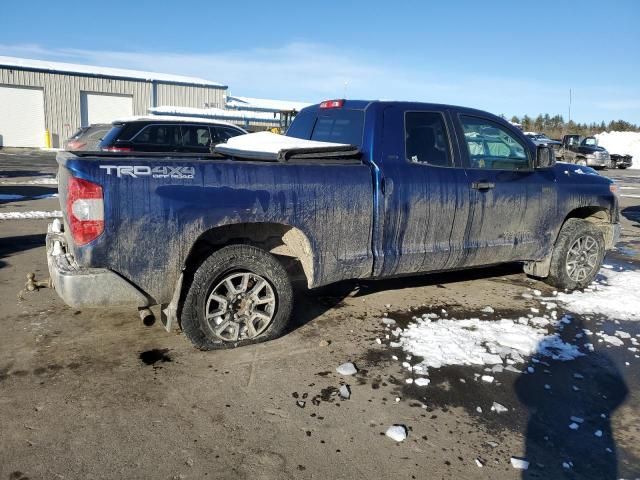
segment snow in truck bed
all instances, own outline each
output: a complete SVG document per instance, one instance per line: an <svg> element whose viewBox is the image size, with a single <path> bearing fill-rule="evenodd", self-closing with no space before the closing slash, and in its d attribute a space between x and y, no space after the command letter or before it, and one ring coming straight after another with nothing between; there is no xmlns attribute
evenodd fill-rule
<svg viewBox="0 0 640 480"><path fill-rule="evenodd" d="M345 149L351 147L347 144L324 142L308 140L285 136L268 132L258 132L231 138L225 143L217 145L215 148L216 152L226 155L250 158L270 159L277 160L283 151L298 149L325 149L329 151L333 149Z"/></svg>

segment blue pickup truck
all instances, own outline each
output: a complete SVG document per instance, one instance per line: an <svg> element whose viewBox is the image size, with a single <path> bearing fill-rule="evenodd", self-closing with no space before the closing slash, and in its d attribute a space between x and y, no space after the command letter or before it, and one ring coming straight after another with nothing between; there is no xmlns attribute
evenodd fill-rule
<svg viewBox="0 0 640 480"><path fill-rule="evenodd" d="M210 155L67 152L59 154L59 188L63 219L50 225L47 240L48 265L55 289L66 303L77 308L128 305L143 312L160 307L162 320L168 330L175 321L198 349L233 347L274 338L283 331L291 314L293 302L292 278L299 273L309 289L347 279L379 279L521 261L527 274L541 278L560 289L583 288L594 279L607 249L613 248L620 230L616 185L587 167L556 163L551 148L532 144L519 130L495 115L468 108L424 103L336 100L308 107L298 114L285 137L263 132L233 138ZM279 138L285 147L274 150Z"/></svg>

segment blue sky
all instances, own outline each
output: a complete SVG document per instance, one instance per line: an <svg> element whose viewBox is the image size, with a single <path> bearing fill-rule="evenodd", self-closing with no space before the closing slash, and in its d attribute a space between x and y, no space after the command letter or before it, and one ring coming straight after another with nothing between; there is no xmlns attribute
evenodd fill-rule
<svg viewBox="0 0 640 480"><path fill-rule="evenodd" d="M195 0L142 2L113 0L108 2L67 1L52 8L50 1L11 2L11 8L4 8L0 38L0 54L198 76L227 84L231 94L312 102L335 97L395 99L461 104L508 115L559 113L567 117L569 87L573 90L572 118L580 122L623 119L640 124L640 0L580 1L441 1L349 2L343 1L219 2Z"/></svg>

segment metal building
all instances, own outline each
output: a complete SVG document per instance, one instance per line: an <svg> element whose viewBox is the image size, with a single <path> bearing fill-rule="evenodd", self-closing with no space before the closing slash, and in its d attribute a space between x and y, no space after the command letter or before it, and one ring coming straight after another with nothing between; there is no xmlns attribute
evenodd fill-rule
<svg viewBox="0 0 640 480"><path fill-rule="evenodd" d="M276 128L283 133L298 112L311 104L303 102L254 98L227 95L225 109L217 108L213 105L208 105L204 108L187 108L174 105L164 105L149 109L149 113L157 115L173 115L222 120L233 123L249 131L257 131Z"/></svg>
<svg viewBox="0 0 640 480"><path fill-rule="evenodd" d="M79 127L97 123L109 123L116 118L146 114L148 109L161 105L198 108L209 106L225 108L227 86L199 78L149 72L5 57L0 56L0 146L21 147L60 147Z"/></svg>

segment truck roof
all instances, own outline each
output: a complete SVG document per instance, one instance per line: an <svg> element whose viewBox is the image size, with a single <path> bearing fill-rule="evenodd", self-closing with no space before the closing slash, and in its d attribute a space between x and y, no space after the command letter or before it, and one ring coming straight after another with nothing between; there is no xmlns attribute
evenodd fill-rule
<svg viewBox="0 0 640 480"><path fill-rule="evenodd" d="M356 100L343 99L339 100L326 100L327 102L334 101L343 101L342 106L337 108L361 110L365 110L372 107L382 108L386 106L395 106L403 108L424 110L437 109L449 109L472 114L478 114L487 115L488 112L478 109L448 104L444 104L428 102L406 101L378 100ZM301 111L315 110L319 110L321 103L318 103L305 108ZM507 123L510 123L504 119L494 114L490 115Z"/></svg>

